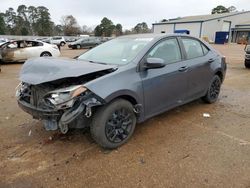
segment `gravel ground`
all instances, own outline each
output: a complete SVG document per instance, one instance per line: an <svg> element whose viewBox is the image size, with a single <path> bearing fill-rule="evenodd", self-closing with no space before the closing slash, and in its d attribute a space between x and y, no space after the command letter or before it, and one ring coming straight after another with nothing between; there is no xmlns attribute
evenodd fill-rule
<svg viewBox="0 0 250 188"><path fill-rule="evenodd" d="M250 82L250 70L245 69L243 64L244 56L244 46L235 45L214 46L227 57L228 67L227 75L218 102L211 105L205 104L199 100L167 112L138 125L132 139L119 149L110 151L102 149L92 140L88 131L80 130L74 130L65 135L61 135L57 132L46 132L40 122L35 120L18 108L15 98L15 88L18 83L18 74L22 64L3 65L0 77L0 187L14 187L20 188L47 187L167 187L241 187L245 188L250 187ZM62 57L73 57L80 54L84 50L69 50L65 46L62 50ZM209 113L212 117L204 118L202 113Z"/></svg>

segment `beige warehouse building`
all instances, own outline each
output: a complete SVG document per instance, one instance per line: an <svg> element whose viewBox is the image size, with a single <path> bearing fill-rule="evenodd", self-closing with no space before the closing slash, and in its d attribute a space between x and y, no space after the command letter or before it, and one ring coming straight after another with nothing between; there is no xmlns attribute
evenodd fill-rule
<svg viewBox="0 0 250 188"><path fill-rule="evenodd" d="M216 32L229 32L229 42L235 42L242 43L242 41L246 41L247 37L250 36L250 11L244 11L240 12L236 12L219 14L205 15L191 16L173 19L171 19L165 22L155 23L153 25L153 33L173 33L181 30L185 30L189 31L190 35L201 38L208 38L209 41L215 41L216 37Z"/></svg>

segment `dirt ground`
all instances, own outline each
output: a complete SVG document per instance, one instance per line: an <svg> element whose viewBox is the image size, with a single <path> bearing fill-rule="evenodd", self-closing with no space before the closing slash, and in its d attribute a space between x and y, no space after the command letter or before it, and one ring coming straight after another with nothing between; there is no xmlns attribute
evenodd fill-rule
<svg viewBox="0 0 250 188"><path fill-rule="evenodd" d="M205 104L199 100L165 113L138 125L132 139L119 149L111 151L102 149L92 140L88 131L80 130L73 130L64 136L57 133L45 131L41 123L35 120L18 108L15 98L15 88L18 84L18 74L22 64L3 65L0 75L0 179L0 187L15 187L20 188L49 187L171 187L250 187L250 70L245 69L243 63L244 55L243 46L237 45L214 46L227 57L228 67L227 75L218 102L211 105ZM62 56L73 57L81 53L81 50L70 50L63 47ZM212 117L204 118L202 113L209 113Z"/></svg>

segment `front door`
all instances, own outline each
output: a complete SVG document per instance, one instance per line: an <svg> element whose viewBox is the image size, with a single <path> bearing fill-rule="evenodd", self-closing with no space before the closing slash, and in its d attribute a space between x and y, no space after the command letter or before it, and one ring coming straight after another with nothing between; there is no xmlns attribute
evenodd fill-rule
<svg viewBox="0 0 250 188"><path fill-rule="evenodd" d="M187 68L185 64L183 64L182 57L177 39L175 38L170 38L162 41L157 44L146 56L145 60L150 57L163 59L166 65L165 67L157 69L149 69L141 72L141 76L143 85L144 93L145 117L148 118L164 111L175 106L180 105L184 100L185 102L187 87Z"/></svg>

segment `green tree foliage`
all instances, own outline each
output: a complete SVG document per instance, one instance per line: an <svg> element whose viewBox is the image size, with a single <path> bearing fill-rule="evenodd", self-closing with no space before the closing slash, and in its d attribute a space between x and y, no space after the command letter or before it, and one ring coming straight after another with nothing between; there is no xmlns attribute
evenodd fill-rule
<svg viewBox="0 0 250 188"><path fill-rule="evenodd" d="M147 23L143 22L142 23L138 23L133 29L133 32L136 33L149 33L150 32L150 28L149 30Z"/></svg>
<svg viewBox="0 0 250 188"><path fill-rule="evenodd" d="M212 14L219 14L224 13L235 12L237 10L235 6L231 6L227 8L224 6L220 5L212 9Z"/></svg>
<svg viewBox="0 0 250 188"><path fill-rule="evenodd" d="M95 36L99 36L110 37L114 32L116 27L113 23L112 21L105 17L101 20L101 24L96 26L95 30L94 33L95 31ZM121 28L122 30L122 27Z"/></svg>
<svg viewBox="0 0 250 188"><path fill-rule="evenodd" d="M76 18L71 15L66 15L68 16L63 16L61 20L62 25L64 30L64 35L67 35L68 36L80 34L80 28L77 22Z"/></svg>
<svg viewBox="0 0 250 188"><path fill-rule="evenodd" d="M122 25L121 24L117 24L115 27L115 32L116 36L119 36L123 34L122 27Z"/></svg>
<svg viewBox="0 0 250 188"><path fill-rule="evenodd" d="M212 14L216 14L227 13L230 11L225 7L221 5L218 6L212 9Z"/></svg>
<svg viewBox="0 0 250 188"><path fill-rule="evenodd" d="M0 13L0 35L2 35L6 34L6 26L4 18L4 14L2 13Z"/></svg>
<svg viewBox="0 0 250 188"><path fill-rule="evenodd" d="M34 26L35 32L39 35L44 36L48 36L52 34L53 30L53 22L51 22L50 14L48 9L47 8L43 6L39 6L38 8L37 6L37 15L38 19L37 19L35 24Z"/></svg>
<svg viewBox="0 0 250 188"><path fill-rule="evenodd" d="M27 7L23 5L18 6L16 13L13 8L9 8L6 12L1 14L4 20L4 24L0 24L1 25L0 27L5 27L5 34L20 35L52 35L54 28L53 29L54 24L51 20L49 10L45 7L41 6L37 7L31 6Z"/></svg>

